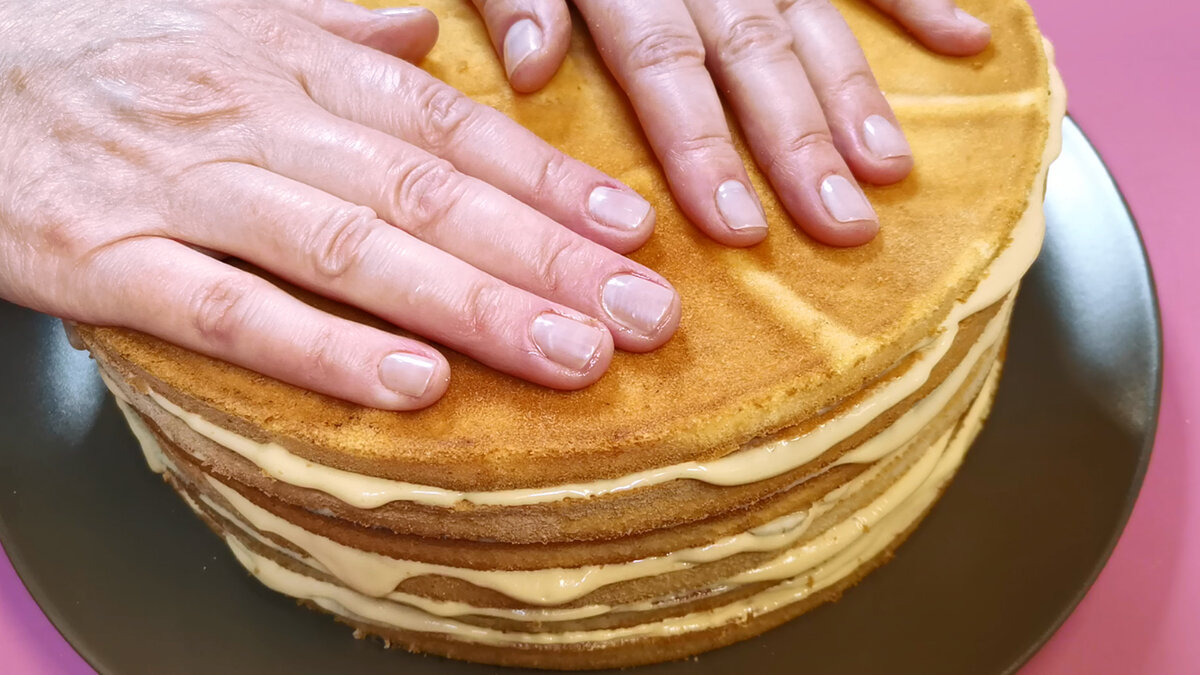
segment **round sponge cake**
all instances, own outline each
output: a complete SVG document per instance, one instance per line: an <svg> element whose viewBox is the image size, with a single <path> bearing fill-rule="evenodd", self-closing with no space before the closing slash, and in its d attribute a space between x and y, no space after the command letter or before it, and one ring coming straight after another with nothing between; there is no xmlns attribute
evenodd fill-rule
<svg viewBox="0 0 1200 675"><path fill-rule="evenodd" d="M750 171L772 227L767 241L751 250L728 250L708 240L679 213L627 100L607 72L585 32L577 29L565 64L544 91L522 96L510 91L475 10L464 0L426 1L441 19L442 39L423 66L477 100L496 107L566 152L624 181L650 199L658 213L656 234L633 258L661 272L682 294L684 317L677 337L650 355L617 354L607 375L587 390L568 393L539 389L449 352L454 380L444 400L423 412L397 413L367 409L304 391L128 330L83 325L79 330L147 451L148 457L262 582L405 648L492 663L560 668L623 666L681 657L752 636L837 595L888 556L933 504L985 419L996 384L1016 286L1042 243L1041 193L1063 113L1063 94L1028 7L1019 0L962 3L993 26L993 44L979 56L959 60L931 54L863 2L835 1L860 39L878 79L904 127L917 159L913 175L895 186L866 188L883 224L879 237L858 249L835 249L816 244L796 229L751 162ZM290 288L309 303L377 324L377 320Z"/></svg>

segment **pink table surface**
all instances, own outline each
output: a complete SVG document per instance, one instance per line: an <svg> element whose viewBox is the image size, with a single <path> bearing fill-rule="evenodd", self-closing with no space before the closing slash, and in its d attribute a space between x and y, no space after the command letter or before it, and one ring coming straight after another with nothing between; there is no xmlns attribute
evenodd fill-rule
<svg viewBox="0 0 1200 675"><path fill-rule="evenodd" d="M1166 350L1162 410L1152 462L1138 503L1116 550L1100 578L1070 619L1022 671L1023 675L1045 675L1066 673L1179 675L1200 673L1200 456L1200 382L1200 230L1195 215L1200 212L1200 188L1188 168L1200 157L1200 87L1200 43L1194 38L1200 23L1200 4L1167 0L1099 4L1091 0L1031 0L1045 32L1056 44L1059 63L1070 93L1070 111L1104 156L1131 205L1148 246L1161 300ZM0 555L0 672L25 675L80 674L93 672L54 629L22 586L6 557Z"/></svg>

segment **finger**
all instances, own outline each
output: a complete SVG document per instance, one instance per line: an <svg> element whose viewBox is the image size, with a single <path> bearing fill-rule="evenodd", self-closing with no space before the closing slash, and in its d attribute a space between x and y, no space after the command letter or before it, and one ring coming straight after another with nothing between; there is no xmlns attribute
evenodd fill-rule
<svg viewBox="0 0 1200 675"><path fill-rule="evenodd" d="M188 239L236 255L297 284L372 313L396 325L457 350L492 367L539 384L560 389L578 389L599 379L611 360L614 341L604 325L580 313L504 283L461 260L385 223L366 207L352 205L319 190L246 164L212 164L190 171L179 194L192 195L191 201L173 204L172 219Z"/></svg>
<svg viewBox="0 0 1200 675"><path fill-rule="evenodd" d="M620 349L641 352L656 348L672 337L680 319L680 300L668 282L650 269L586 239L482 181L465 176L432 155L384 133L343 120L314 105L296 105L291 123L274 134L263 156L265 169L322 189L348 202L369 206L390 223L497 278L604 321ZM311 162L313 156L322 157L322 163Z"/></svg>
<svg viewBox="0 0 1200 675"><path fill-rule="evenodd" d="M872 3L906 28L930 50L953 56L967 56L977 54L987 46L991 37L991 29L986 23L957 7L953 0L871 0Z"/></svg>
<svg viewBox="0 0 1200 675"><path fill-rule="evenodd" d="M139 238L102 250L92 262L98 278L103 279L105 297L127 299L94 318L100 322L125 326L150 333L165 340L303 388L372 407L396 410L422 409L438 400L447 389L450 372L444 357L428 345L321 312L293 298L266 281L197 252L177 242L160 238Z"/></svg>
<svg viewBox="0 0 1200 675"><path fill-rule="evenodd" d="M766 223L760 203L751 185L743 163L732 142L723 108L704 63L704 47L681 0L642 2L635 0L576 0L604 60L625 91L662 166L672 190L685 215L716 240L731 246L750 246L766 237Z"/></svg>
<svg viewBox="0 0 1200 675"><path fill-rule="evenodd" d="M879 88L856 38L840 13L826 0L790 3L783 13L793 35L793 51L797 54L821 105L836 148L859 179L876 184L890 184L903 179L911 170L913 163L911 150L890 107Z"/></svg>
<svg viewBox="0 0 1200 675"><path fill-rule="evenodd" d="M278 5L340 37L409 61L418 62L433 48L438 36L438 22L435 15L427 9L413 6L383 8L373 11L344 0L275 0Z"/></svg>
<svg viewBox="0 0 1200 675"><path fill-rule="evenodd" d="M738 3L724 3L717 0L687 0L706 47L711 71L724 91L742 125L758 164L764 169L785 207L804 231L821 242L839 246L859 245L872 239L878 228L878 219L833 143L824 115L803 68L791 48L791 33L770 0L744 0Z"/></svg>
<svg viewBox="0 0 1200 675"><path fill-rule="evenodd" d="M544 86L560 67L570 43L571 25L570 15L564 0L471 0L484 19L493 44L504 65L510 82L514 89L521 92L533 92Z"/></svg>
<svg viewBox="0 0 1200 675"><path fill-rule="evenodd" d="M335 115L398 137L452 163L460 171L494 186L580 234L618 252L630 252L644 243L654 228L654 212L650 204L629 187L595 169L564 154L500 112L477 103L417 67L365 49L331 40L316 50L298 51L287 56L314 101ZM320 50L326 57L314 56Z"/></svg>

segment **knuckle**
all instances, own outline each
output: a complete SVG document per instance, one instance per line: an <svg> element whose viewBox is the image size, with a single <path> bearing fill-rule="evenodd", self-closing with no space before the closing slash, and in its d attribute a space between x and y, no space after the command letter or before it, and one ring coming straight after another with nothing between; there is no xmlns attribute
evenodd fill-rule
<svg viewBox="0 0 1200 675"><path fill-rule="evenodd" d="M392 170L391 191L391 202L400 221L398 225L420 238L433 234L432 230L446 217L458 201L463 181L452 165L444 160L432 158L404 165L398 165Z"/></svg>
<svg viewBox="0 0 1200 675"><path fill-rule="evenodd" d="M667 152L668 162L673 164L712 161L722 156L733 152L731 138L721 134L702 134L682 139L673 145Z"/></svg>
<svg viewBox="0 0 1200 675"><path fill-rule="evenodd" d="M248 312L255 293L254 287L250 282L234 277L224 277L204 284L193 294L190 305L193 328L203 341L211 345L230 345L238 338L239 330Z"/></svg>
<svg viewBox="0 0 1200 675"><path fill-rule="evenodd" d="M570 237L559 237L554 241L543 245L538 253L535 271L535 281L538 285L540 293L554 295L574 276L589 266L580 263L587 259L587 246L583 241Z"/></svg>
<svg viewBox="0 0 1200 675"><path fill-rule="evenodd" d="M785 16L790 12L794 10L801 11L814 8L819 3L829 2L826 0L775 0L775 5L778 12L781 16ZM884 2L890 2L893 0L871 0L874 4L878 5Z"/></svg>
<svg viewBox="0 0 1200 675"><path fill-rule="evenodd" d="M188 69L185 79L181 80L181 87L173 98L160 100L158 104L160 115L178 123L200 122L235 117L243 110L246 96L236 75L220 65L199 63Z"/></svg>
<svg viewBox="0 0 1200 675"><path fill-rule="evenodd" d="M229 126L248 118L256 106L248 79L239 73L235 67L210 58L207 54L192 55L180 54L175 61L178 73L159 86L143 89L136 99L137 113L143 120L180 127L206 129L218 126Z"/></svg>
<svg viewBox="0 0 1200 675"><path fill-rule="evenodd" d="M458 335L468 343L481 341L489 343L503 333L503 311L506 288L495 280L482 280L470 285L459 307L459 318Z"/></svg>
<svg viewBox="0 0 1200 675"><path fill-rule="evenodd" d="M533 192L532 196L536 203L545 203L554 199L562 187L564 177L568 175L570 168L570 160L564 155L557 151L551 151L545 159L540 163L537 175L533 183Z"/></svg>
<svg viewBox="0 0 1200 675"><path fill-rule="evenodd" d="M678 26L656 26L653 31L639 37L630 44L627 50L627 58L629 66L633 71L652 72L683 65L703 65L705 58L705 52L703 44L697 36Z"/></svg>
<svg viewBox="0 0 1200 675"><path fill-rule="evenodd" d="M303 347L304 363L307 371L308 381L316 383L327 383L336 378L343 369L343 360L340 356L344 346L344 342L333 327L325 325L318 328Z"/></svg>
<svg viewBox="0 0 1200 675"><path fill-rule="evenodd" d="M861 99L864 92L879 91L876 81L870 70L859 68L845 73L836 79L827 95L830 98L849 101Z"/></svg>
<svg viewBox="0 0 1200 675"><path fill-rule="evenodd" d="M786 136L779 146L781 152L794 154L807 153L832 148L832 139L829 131L824 128L803 130Z"/></svg>
<svg viewBox="0 0 1200 675"><path fill-rule="evenodd" d="M147 31L103 41L83 57L79 67L93 76L93 86L97 99L128 120L146 125L205 126L247 118L250 112L264 106L271 99L263 92L280 86L279 73L259 53L267 38L255 45L246 38L246 31L231 37L229 25L208 11L185 11L181 19L188 27L173 31ZM279 21L257 18L243 23L248 32L272 30L287 31Z"/></svg>
<svg viewBox="0 0 1200 675"><path fill-rule="evenodd" d="M790 165L798 161L805 165L813 165L812 156L825 151L836 153L831 135L828 129L805 129L786 135L780 142L772 146L771 154L767 163L770 170L774 171L784 165Z"/></svg>
<svg viewBox="0 0 1200 675"><path fill-rule="evenodd" d="M779 16L753 15L738 18L718 40L717 57L724 62L735 62L777 57L782 54L790 54L792 47L792 34Z"/></svg>
<svg viewBox="0 0 1200 675"><path fill-rule="evenodd" d="M336 210L328 215L322 225L315 230L309 249L313 269L319 277L326 281L333 281L342 277L362 261L373 237L383 225L378 219L374 211L364 206L349 206Z"/></svg>
<svg viewBox="0 0 1200 675"><path fill-rule="evenodd" d="M423 111L417 122L417 130L422 146L434 154L441 155L461 136L463 128L474 118L477 108L473 101L460 92L439 82L423 84L417 96L417 110Z"/></svg>

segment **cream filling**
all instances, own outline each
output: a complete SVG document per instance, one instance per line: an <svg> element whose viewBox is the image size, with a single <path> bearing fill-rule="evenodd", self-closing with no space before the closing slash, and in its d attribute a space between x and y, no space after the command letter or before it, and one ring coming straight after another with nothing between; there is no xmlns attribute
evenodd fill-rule
<svg viewBox="0 0 1200 675"><path fill-rule="evenodd" d="M579 599L605 585L688 569L694 565L717 561L740 553L782 550L796 542L819 516L836 507L845 496L854 494L885 470L888 462L879 462L859 476L822 497L809 510L787 515L753 530L709 544L627 563L520 571L478 570L396 559L349 547L304 529L261 508L210 476L208 482L233 508L236 514L203 497L205 504L261 544L336 577L347 586L363 594L416 606L435 616L480 614L525 621L566 621L635 608L612 608L601 605L549 610L506 610L431 600L394 591L406 579L423 575L439 575L457 578L533 605L557 605ZM879 498L852 518L831 528L813 542L798 546L766 564L730 579L731 584L740 584L789 578L817 564L853 542L858 532L870 527L872 513L876 520L896 503L908 497L925 478L951 438L949 432ZM117 401L151 465L176 471L148 428L126 403ZM999 372L993 368L984 387L964 418L963 427L977 426ZM268 532L281 537L312 557L306 558L275 544L258 532ZM994 343L1006 322L998 315L988 327L1000 329L986 342Z"/></svg>
<svg viewBox="0 0 1200 675"><path fill-rule="evenodd" d="M431 614L442 616L482 615L521 621L563 621L583 619L608 613L615 608L605 605L591 605L575 608L525 608L517 609L478 607L461 602L437 600L398 591L393 591L377 597L385 597L392 601L414 606ZM267 538L237 515L231 513L214 501L202 495L201 500L206 507L214 511L245 534L270 550L283 554L319 571L335 576L329 568L319 560L296 552L279 545ZM189 502L198 513L203 512L189 497Z"/></svg>
<svg viewBox="0 0 1200 675"><path fill-rule="evenodd" d="M326 571L354 590L371 597L385 597L406 579L427 575L447 576L498 592L517 601L539 606L558 605L573 601L607 585L688 569L698 564L713 562L744 552L777 551L793 543L805 533L813 520L836 506L844 495L851 494L880 473L883 467L877 466L828 495L806 512L791 515L777 528L784 530L763 535L750 532L726 538L712 544L619 564L591 565L574 568L546 568L534 570L481 570L399 559L353 548L308 531L257 506L215 479L209 478L210 483L233 507L243 520L259 530L277 535L309 554Z"/></svg>
<svg viewBox="0 0 1200 675"><path fill-rule="evenodd" d="M391 592L386 595L391 600L415 606L431 614L445 616L479 615L526 621L566 621L583 619L605 614L614 609L605 605L591 605L579 608L546 610L534 609L511 609L476 607L464 603L434 600L400 592ZM117 391L112 383L102 373L102 377L113 390L118 407L138 442L149 467L156 473L170 472L179 476L178 469L165 453L154 434L134 410ZM296 553L275 543L215 502L202 495L201 499L207 507L229 522L234 524L246 535L264 546L324 572L334 574L318 561ZM180 496L198 514L204 513L199 504L187 492L179 491ZM215 485L224 486L209 478ZM643 603L647 608L652 603Z"/></svg>
<svg viewBox="0 0 1200 675"><path fill-rule="evenodd" d="M349 547L305 529L258 506L213 477L206 477L213 489L228 502L241 519L260 531L280 536L319 562L322 568L354 590L373 597L384 597L406 579L426 575L450 576L533 605L557 605L577 600L596 590L611 584L680 571L743 553L783 550L798 541L816 518L834 508L845 496L857 493L885 470L888 462L876 462L871 468L820 498L806 513L790 514L748 532L730 536L707 545L623 563L529 570L481 570L394 558ZM999 340L1009 320L1012 300L1011 296L1000 313L993 317L964 359L937 389L897 421L898 425L925 423L944 408L985 352ZM915 432L893 433L894 426L881 433L882 443L871 443L867 451L885 457L903 449ZM842 457L838 463L862 462L866 453L856 453L857 457ZM785 571L783 576L792 576L795 572Z"/></svg>
<svg viewBox="0 0 1200 675"><path fill-rule="evenodd" d="M127 423L138 442L148 466L153 472L161 474L167 469L170 463L153 433L128 403L117 392L106 376L102 374L102 378L114 393L114 398Z"/></svg>
<svg viewBox="0 0 1200 675"><path fill-rule="evenodd" d="M509 632L467 624L311 578L291 571L249 550L230 535L225 539L240 562L266 586L284 594L312 601L330 612L377 625L404 630L446 634L463 641L495 645L604 643L623 639L670 636L708 629L731 622L742 621L782 608L836 583L877 555L921 516L937 497L943 485L956 470L979 427L999 374L995 369L958 433L937 443L898 483L842 524L822 534L799 548L804 564L791 551L763 567L748 573L755 580L788 579L754 596L714 609L621 628L545 633Z"/></svg>

